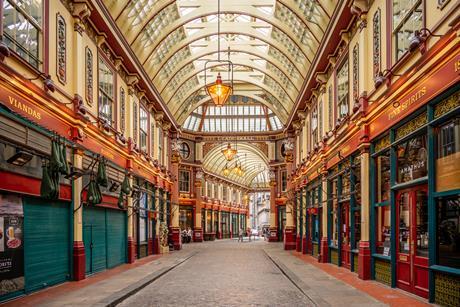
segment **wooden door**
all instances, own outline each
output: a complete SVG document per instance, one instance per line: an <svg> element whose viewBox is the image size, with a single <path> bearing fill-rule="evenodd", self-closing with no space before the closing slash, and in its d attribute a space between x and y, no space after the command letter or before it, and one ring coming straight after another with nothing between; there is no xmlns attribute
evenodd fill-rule
<svg viewBox="0 0 460 307"><path fill-rule="evenodd" d="M428 297L428 203L427 190L426 186L419 186L414 188L398 192L396 200L397 202L397 246L396 257L397 265L396 269L397 279L397 286L402 289L426 298Z"/></svg>

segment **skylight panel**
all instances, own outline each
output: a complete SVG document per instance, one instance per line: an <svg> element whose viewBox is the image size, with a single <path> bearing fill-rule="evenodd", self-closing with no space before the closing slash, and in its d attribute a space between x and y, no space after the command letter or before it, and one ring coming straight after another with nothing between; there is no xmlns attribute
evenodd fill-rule
<svg viewBox="0 0 460 307"><path fill-rule="evenodd" d="M266 14L271 15L272 15L273 11L273 6L256 6L257 9Z"/></svg>
<svg viewBox="0 0 460 307"><path fill-rule="evenodd" d="M190 13L196 9L198 7L179 7L179 11L181 15L182 16L186 15Z"/></svg>
<svg viewBox="0 0 460 307"><path fill-rule="evenodd" d="M256 31L264 35L264 36L268 36L270 32L271 28L272 27L254 27Z"/></svg>

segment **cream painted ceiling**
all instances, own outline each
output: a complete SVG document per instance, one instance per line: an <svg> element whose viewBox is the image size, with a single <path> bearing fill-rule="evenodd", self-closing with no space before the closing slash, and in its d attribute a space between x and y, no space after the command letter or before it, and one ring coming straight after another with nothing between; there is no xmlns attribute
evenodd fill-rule
<svg viewBox="0 0 460 307"><path fill-rule="evenodd" d="M322 39L336 5L341 1L329 0L308 1L304 0L221 0L221 59L230 58L234 65L234 94L249 97L268 107L285 124L299 96L305 78ZM162 97L164 103L181 126L185 122L189 114L200 105L209 101L204 90L204 63L208 60L217 59L217 0L102 0ZM207 71L208 82L214 81L218 71L222 71L222 78L226 80L225 67L217 65Z"/></svg>

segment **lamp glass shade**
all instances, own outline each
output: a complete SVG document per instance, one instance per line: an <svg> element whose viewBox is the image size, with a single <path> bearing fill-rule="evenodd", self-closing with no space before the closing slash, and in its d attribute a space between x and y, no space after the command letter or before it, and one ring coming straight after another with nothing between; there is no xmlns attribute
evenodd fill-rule
<svg viewBox="0 0 460 307"><path fill-rule="evenodd" d="M237 153L237 150L232 148L231 147L230 142L225 149L221 151L222 153L225 157L227 161L231 161Z"/></svg>
<svg viewBox="0 0 460 307"><path fill-rule="evenodd" d="M224 176L228 176L230 174L230 170L227 165L226 165L224 169L223 170L223 174Z"/></svg>
<svg viewBox="0 0 460 307"><path fill-rule="evenodd" d="M219 72L215 83L210 85L206 85L206 90L208 94L209 95L216 106L221 106L225 104L232 92L232 87L229 86L222 83L221 77Z"/></svg>

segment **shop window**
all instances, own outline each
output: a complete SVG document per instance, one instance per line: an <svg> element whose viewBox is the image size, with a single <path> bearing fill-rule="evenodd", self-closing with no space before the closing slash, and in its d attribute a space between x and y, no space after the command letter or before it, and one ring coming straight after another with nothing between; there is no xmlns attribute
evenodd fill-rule
<svg viewBox="0 0 460 307"><path fill-rule="evenodd" d="M385 151L387 152L383 153L375 158L376 170L377 177L376 184L377 191L376 194L376 199L378 203L389 201L390 195L390 151Z"/></svg>
<svg viewBox="0 0 460 307"><path fill-rule="evenodd" d="M193 213L191 208L181 208L179 211L179 226L181 230L187 230L188 228L192 228L193 224L193 217L192 213Z"/></svg>
<svg viewBox="0 0 460 307"><path fill-rule="evenodd" d="M337 194L338 190L337 179L334 179L331 184L332 192L333 204L331 212L332 230L332 232L331 245L337 247L338 245L338 213L339 215L338 209Z"/></svg>
<svg viewBox="0 0 460 307"><path fill-rule="evenodd" d="M139 239L140 243L146 243L147 241L147 210L146 212L147 206L147 195L146 193L142 193L139 200L139 205L141 208L139 211Z"/></svg>
<svg viewBox="0 0 460 307"><path fill-rule="evenodd" d="M287 188L287 171L285 170L281 172L281 192L286 192Z"/></svg>
<svg viewBox="0 0 460 307"><path fill-rule="evenodd" d="M218 211L214 211L213 222L213 232L218 232L219 230L219 222L218 213L219 215Z"/></svg>
<svg viewBox="0 0 460 307"><path fill-rule="evenodd" d="M21 1L15 0L3 0L3 39L10 49L31 65L38 69L41 63L40 58L40 52L42 36L42 0Z"/></svg>
<svg viewBox="0 0 460 307"><path fill-rule="evenodd" d="M416 208L415 212L416 218L416 252L417 256L428 257L428 199L426 191L417 191L415 194Z"/></svg>
<svg viewBox="0 0 460 307"><path fill-rule="evenodd" d="M99 76L98 82L99 86L99 117L104 120L112 126L113 120L114 91L114 73L102 57L99 57L99 66L98 70L99 72L98 76Z"/></svg>
<svg viewBox="0 0 460 307"><path fill-rule="evenodd" d="M438 241L437 244L438 264L441 265L460 269L460 195L456 195L451 197L439 199L437 201L437 237Z"/></svg>
<svg viewBox="0 0 460 307"><path fill-rule="evenodd" d="M414 32L423 28L423 5L422 0L413 0L409 1L405 0L393 0L393 31L395 43L395 52L396 60L399 60L409 48L409 41Z"/></svg>
<svg viewBox="0 0 460 307"><path fill-rule="evenodd" d="M349 75L348 60L347 58L337 72L337 106L339 118L347 117L349 110Z"/></svg>
<svg viewBox="0 0 460 307"><path fill-rule="evenodd" d="M375 231L376 245L376 253L385 255L386 256L390 256L391 222L391 214L390 205L384 206L377 206L375 209L375 216L376 224L375 222L376 227Z"/></svg>
<svg viewBox="0 0 460 307"><path fill-rule="evenodd" d="M182 192L189 193L190 191L190 173L189 171L181 170L179 172L179 191Z"/></svg>
<svg viewBox="0 0 460 307"><path fill-rule="evenodd" d="M399 205L398 203L399 209L399 252L402 253L409 254L410 250L410 231L411 227L410 208L410 196L408 192L400 194L399 201Z"/></svg>
<svg viewBox="0 0 460 307"><path fill-rule="evenodd" d="M411 181L420 178L427 176L427 160L426 139L426 135L421 135L412 138L405 142L397 146L397 163L398 183L402 183Z"/></svg>
<svg viewBox="0 0 460 307"><path fill-rule="evenodd" d="M148 114L145 110L144 108L140 107L139 112L139 146L142 151L147 152L148 138Z"/></svg>
<svg viewBox="0 0 460 307"><path fill-rule="evenodd" d="M206 232L212 232L212 211L210 210L206 210Z"/></svg>
<svg viewBox="0 0 460 307"><path fill-rule="evenodd" d="M436 129L437 135L437 149L436 172L436 191L438 192L456 189L460 189L460 164L457 162L460 161L460 119L458 118L452 120Z"/></svg>

